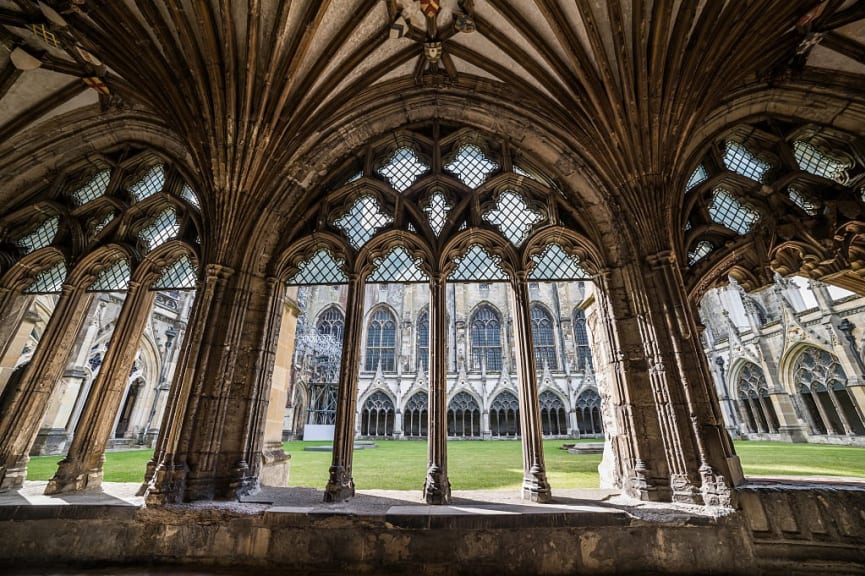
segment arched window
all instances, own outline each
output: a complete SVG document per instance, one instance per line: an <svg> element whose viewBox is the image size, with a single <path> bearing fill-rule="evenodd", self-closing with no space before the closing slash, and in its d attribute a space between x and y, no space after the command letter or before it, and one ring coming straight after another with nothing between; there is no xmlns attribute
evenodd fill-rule
<svg viewBox="0 0 865 576"><path fill-rule="evenodd" d="M518 400L516 396L510 392L504 391L497 396L491 405L489 413L489 424L491 435L495 437L515 437L520 435L519 424L519 409Z"/></svg>
<svg viewBox="0 0 865 576"><path fill-rule="evenodd" d="M414 394L409 400L403 414L403 432L405 436L412 437L426 437L428 428L428 396L426 392L421 391Z"/></svg>
<svg viewBox="0 0 865 576"><path fill-rule="evenodd" d="M574 335L576 347L576 367L577 371L581 371L593 368L591 353L586 325L585 312L581 309L577 309L574 314Z"/></svg>
<svg viewBox="0 0 865 576"><path fill-rule="evenodd" d="M545 365L551 370L558 370L554 339L553 322L551 316L544 308L537 304L533 304L531 308L532 335L536 365L538 371L543 370Z"/></svg>
<svg viewBox="0 0 865 576"><path fill-rule="evenodd" d="M423 311L418 317L416 328L417 339L416 346L416 358L417 356L416 366L426 372L428 372L429 366L429 319L427 311Z"/></svg>
<svg viewBox="0 0 865 576"><path fill-rule="evenodd" d="M380 391L376 391L364 402L362 413L361 435L365 436L382 437L388 437L393 435L395 411L393 402L387 395Z"/></svg>
<svg viewBox="0 0 865 576"><path fill-rule="evenodd" d="M576 404L576 412L577 426L578 430L581 435L597 435L603 433L603 426L600 412L601 408L601 401L600 397L596 391L590 389L583 392L578 396Z"/></svg>
<svg viewBox="0 0 865 576"><path fill-rule="evenodd" d="M365 371L376 371L380 365L382 372L395 372L396 322L393 316L388 310L381 308L375 312L369 322L367 336Z"/></svg>
<svg viewBox="0 0 865 576"><path fill-rule="evenodd" d="M447 419L448 435L459 437L480 437L480 423L481 413L478 405L475 399L469 394L465 392L458 392L451 401L448 406Z"/></svg>
<svg viewBox="0 0 865 576"><path fill-rule="evenodd" d="M344 327L344 318L342 312L334 305L320 313L316 323L316 336L312 342L312 348L309 383L309 391L308 424L329 425L334 424L337 399L337 385L339 376Z"/></svg>
<svg viewBox="0 0 865 576"><path fill-rule="evenodd" d="M832 353L810 346L802 351L794 364L793 373L793 380L800 393L800 398L804 408L805 416L814 434L835 434L839 435L850 434L865 435L865 426L847 389L847 377L837 358Z"/></svg>
<svg viewBox="0 0 865 576"><path fill-rule="evenodd" d="M319 335L325 336L329 336L337 343L341 344L343 339L344 325L344 318L342 313L338 308L331 306L321 313L316 324L316 329Z"/></svg>
<svg viewBox="0 0 865 576"><path fill-rule="evenodd" d="M488 371L500 371L502 367L501 322L499 314L489 305L482 305L475 311L470 322L471 336L471 366L473 370L480 370L484 368Z"/></svg>
<svg viewBox="0 0 865 576"><path fill-rule="evenodd" d="M741 370L735 384L738 390L740 410L748 428L751 433L765 432L770 433L778 433L779 423L762 370L754 363L748 362Z"/></svg>
<svg viewBox="0 0 865 576"><path fill-rule="evenodd" d="M542 433L546 436L562 436L567 435L568 431L566 412L563 401L557 395L549 391L545 391L539 395L539 402L541 414Z"/></svg>

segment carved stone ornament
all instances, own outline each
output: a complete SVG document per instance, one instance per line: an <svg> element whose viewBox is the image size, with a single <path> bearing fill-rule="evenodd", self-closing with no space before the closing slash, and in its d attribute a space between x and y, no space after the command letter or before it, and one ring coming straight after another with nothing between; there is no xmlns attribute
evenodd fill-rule
<svg viewBox="0 0 865 576"><path fill-rule="evenodd" d="M424 54L427 59L430 63L436 63L440 61L442 54L443 50L441 42L436 41L434 42L428 42L424 43Z"/></svg>

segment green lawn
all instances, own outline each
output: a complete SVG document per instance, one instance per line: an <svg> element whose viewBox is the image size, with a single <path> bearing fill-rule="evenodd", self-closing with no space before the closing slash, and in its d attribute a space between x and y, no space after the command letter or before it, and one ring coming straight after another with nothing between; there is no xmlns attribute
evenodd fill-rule
<svg viewBox="0 0 865 576"><path fill-rule="evenodd" d="M865 448L746 441L734 443L747 475L838 476L865 477ZM521 485L521 445L515 441L453 441L448 443L449 475L453 488L459 490L482 489L514 489ZM354 451L354 479L359 489L371 488L409 490L421 488L425 474L426 443L421 441L377 441L378 448ZM598 487L597 466L601 455L572 455L560 449L563 440L548 440L544 442L548 477L553 488ZM331 459L331 453L303 451L303 445L329 444L325 442L288 442L284 447L292 454L290 485L324 488ZM109 452L106 457L105 480L115 482L136 482L142 480L145 464L151 456L150 450ZM61 456L33 457L27 477L32 480L47 480L54 472Z"/></svg>

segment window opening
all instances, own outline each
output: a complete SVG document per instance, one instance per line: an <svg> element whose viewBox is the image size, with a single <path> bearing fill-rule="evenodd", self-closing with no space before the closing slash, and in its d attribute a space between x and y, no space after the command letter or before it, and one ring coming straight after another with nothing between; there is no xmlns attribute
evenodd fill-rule
<svg viewBox="0 0 865 576"><path fill-rule="evenodd" d="M817 434L865 434L865 426L854 407L847 388L847 377L837 358L829 352L808 346L797 359L793 369L794 380L800 391L800 395L809 413L813 432Z"/></svg>
<svg viewBox="0 0 865 576"><path fill-rule="evenodd" d="M754 224L759 221L759 213L738 201L730 192L720 187L714 189L712 206L708 209L710 217L713 222L720 224L741 235L747 234L752 229Z"/></svg>
<svg viewBox="0 0 865 576"><path fill-rule="evenodd" d="M95 279L86 290L89 292L105 292L124 291L127 289L130 278L130 267L127 260L125 258L117 260L110 265L99 272Z"/></svg>
<svg viewBox="0 0 865 576"><path fill-rule="evenodd" d="M197 273L188 255L183 255L177 260L164 268L159 278L150 289L155 290L182 290L193 289L196 287Z"/></svg>
<svg viewBox="0 0 865 576"><path fill-rule="evenodd" d="M354 248L358 250L367 242L382 228L392 223L394 218L383 212L377 200L372 195L365 195L355 201L349 211L332 223L341 230Z"/></svg>
<svg viewBox="0 0 865 576"><path fill-rule="evenodd" d="M725 144L725 151L723 159L725 166L730 170L757 182L761 182L771 166L770 165L756 157L753 153L740 143L733 141L727 141Z"/></svg>
<svg viewBox="0 0 865 576"><path fill-rule="evenodd" d="M567 416L564 404L559 396L550 391L544 391L539 396L539 403L541 414L542 435L547 436L564 436L568 434Z"/></svg>
<svg viewBox="0 0 865 576"><path fill-rule="evenodd" d="M580 372L593 369L593 364L586 323L585 312L581 309L577 309L574 314L574 322L573 322L577 356L576 359L576 370Z"/></svg>
<svg viewBox="0 0 865 576"><path fill-rule="evenodd" d="M189 185L184 185L181 191L180 196L190 204L197 208L200 208L200 202L198 196Z"/></svg>
<svg viewBox="0 0 865 576"><path fill-rule="evenodd" d="M521 195L512 191L506 191L501 193L494 209L487 210L482 216L485 221L496 226L504 236L516 246L520 246L527 239L529 231L537 223L543 220L543 215L539 212L530 208Z"/></svg>
<svg viewBox="0 0 865 576"><path fill-rule="evenodd" d="M384 177L397 192L402 193L412 185L419 175L423 174L429 170L429 165L420 160L415 151L408 147L403 147L396 150L394 153L378 171L379 174Z"/></svg>
<svg viewBox="0 0 865 576"><path fill-rule="evenodd" d="M688 253L688 260L689 266L692 266L707 256L713 249L713 245L707 241L699 241L694 250L693 250Z"/></svg>
<svg viewBox="0 0 865 576"><path fill-rule="evenodd" d="M490 305L482 305L473 314L470 322L471 338L471 368L475 371L485 371L500 372L502 367L501 320L499 315Z"/></svg>
<svg viewBox="0 0 865 576"><path fill-rule="evenodd" d="M601 415L601 401L600 397L596 391L590 389L583 392L578 396L576 404L576 418L578 431L580 435L599 435L603 433L603 425Z"/></svg>
<svg viewBox="0 0 865 576"><path fill-rule="evenodd" d="M444 167L449 171L454 174L468 187L473 189L479 186L491 175L499 169L499 165L493 160L486 156L482 149L475 145L466 145L461 147L453 160Z"/></svg>
<svg viewBox="0 0 865 576"><path fill-rule="evenodd" d="M820 212L820 204L814 201L813 197L798 187L790 185L787 190L789 199L809 215L814 216Z"/></svg>
<svg viewBox="0 0 865 576"><path fill-rule="evenodd" d="M557 358L555 348L553 325L552 319L545 309L535 303L531 308L532 334L536 367L539 371L546 367L551 370L557 370Z"/></svg>
<svg viewBox="0 0 865 576"><path fill-rule="evenodd" d="M369 372L375 371L380 368L384 372L395 372L396 322L392 314L387 309L379 309L373 315L368 324L365 370Z"/></svg>
<svg viewBox="0 0 865 576"><path fill-rule="evenodd" d="M64 263L58 263L53 266L36 274L32 283L22 291L26 294L51 294L60 292L67 275L67 269Z"/></svg>
<svg viewBox="0 0 865 576"><path fill-rule="evenodd" d="M499 256L491 256L484 248L477 244L472 244L463 256L454 258L455 267L448 277L449 281L503 281L508 279L508 275L503 271L499 264L500 260Z"/></svg>
<svg viewBox="0 0 865 576"><path fill-rule="evenodd" d="M311 285L334 284L345 284L348 280L344 270L344 259L337 259L328 249L320 249L308 259L300 263L298 271L288 280L287 285Z"/></svg>
<svg viewBox="0 0 865 576"><path fill-rule="evenodd" d="M88 227L91 236L95 236L105 229L109 223L113 220L115 216L115 212L106 213L102 219L94 218L88 221Z"/></svg>
<svg viewBox="0 0 865 576"><path fill-rule="evenodd" d="M809 143L801 140L794 141L793 149L796 160L802 170L824 178L834 180L841 183L845 182L847 178L846 170L849 168L849 164L836 157L825 154L817 148Z"/></svg>
<svg viewBox="0 0 865 576"><path fill-rule="evenodd" d="M410 398L406 406L404 413L404 435L411 437L426 437L428 434L428 396L426 392L419 391Z"/></svg>
<svg viewBox="0 0 865 576"><path fill-rule="evenodd" d="M55 240L59 226L59 216L55 216L45 220L31 232L19 239L16 243L18 247L22 250L24 254L28 254L45 247L49 246Z"/></svg>
<svg viewBox="0 0 865 576"><path fill-rule="evenodd" d="M99 172L89 181L83 186L71 194L78 207L86 204L102 196L106 193L111 174L110 170L106 169Z"/></svg>
<svg viewBox="0 0 865 576"><path fill-rule="evenodd" d="M548 281L582 279L590 279L590 275L581 267L579 259L566 253L564 249L558 244L553 243L546 246L540 254L532 256L532 268L528 275L529 280Z"/></svg>
<svg viewBox="0 0 865 576"><path fill-rule="evenodd" d="M520 436L519 423L519 406L517 397L509 391L504 391L495 398L490 407L489 416L489 422L490 432L493 437L516 437Z"/></svg>
<svg viewBox="0 0 865 576"><path fill-rule="evenodd" d="M425 373L429 371L429 317L427 311L422 311L418 318L416 326L416 346L417 364L418 368L422 369Z"/></svg>
<svg viewBox="0 0 865 576"><path fill-rule="evenodd" d="M380 391L375 391L366 401L363 408L362 415L361 435L375 437L388 437L393 435L394 422L395 412L393 403L387 395Z"/></svg>
<svg viewBox="0 0 865 576"><path fill-rule="evenodd" d="M168 208L163 211L146 227L139 232L138 236L146 243L148 251L151 251L170 239L174 238L178 234L180 227L178 223L176 214L174 208Z"/></svg>
<svg viewBox="0 0 865 576"><path fill-rule="evenodd" d="M308 412L308 423L318 425L334 425L337 400L338 379L340 369L344 327L344 317L337 307L329 307L319 315L314 333L304 336L298 346L301 350L301 355L306 355L309 363L309 384L310 396Z"/></svg>
<svg viewBox="0 0 865 576"><path fill-rule="evenodd" d="M701 164L696 167L696 168L690 177L686 185L686 192L691 190L703 182L708 178L708 174L704 166Z"/></svg>
<svg viewBox="0 0 865 576"><path fill-rule="evenodd" d="M423 208L427 216L431 228L436 236L439 236L444 227L448 215L453 206L448 201L445 195L440 192L435 192L430 198L428 202Z"/></svg>
<svg viewBox="0 0 865 576"><path fill-rule="evenodd" d="M405 283L426 281L429 277L421 270L421 258L413 258L403 246L397 246L383 257L374 259L374 269L367 279L367 283L396 282ZM386 283L380 287L386 290Z"/></svg>
<svg viewBox="0 0 865 576"><path fill-rule="evenodd" d="M472 396L465 392L458 392L450 402L448 406L447 420L448 436L459 437L480 437L480 410L476 401Z"/></svg>
<svg viewBox="0 0 865 576"><path fill-rule="evenodd" d="M164 185L165 181L164 169L162 165L157 165L152 167L136 182L129 186L129 190L136 201L141 201L161 191Z"/></svg>

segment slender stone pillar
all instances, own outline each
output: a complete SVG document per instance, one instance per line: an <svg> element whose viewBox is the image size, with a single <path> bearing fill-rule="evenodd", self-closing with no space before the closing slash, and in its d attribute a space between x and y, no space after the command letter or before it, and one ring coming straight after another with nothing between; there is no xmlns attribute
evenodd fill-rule
<svg viewBox="0 0 865 576"><path fill-rule="evenodd" d="M33 296L21 294L18 290L0 287L0 359L5 359L10 352L10 347L13 342L18 340L21 325L33 299ZM12 350L11 353L17 356L16 351ZM17 361L17 357L11 361Z"/></svg>
<svg viewBox="0 0 865 576"><path fill-rule="evenodd" d="M130 374L136 358L140 343L156 293L136 281L131 281L127 289L126 297L116 323L99 372L88 394L67 455L59 464L59 468L46 487L45 494L54 494L99 488L102 482L104 455Z"/></svg>
<svg viewBox="0 0 865 576"><path fill-rule="evenodd" d="M359 360L363 315L363 284L358 274L354 273L349 276L347 293L343 351L335 417L335 426L332 457L332 464L329 470L329 479L325 489L324 500L329 502L343 501L355 495L355 486L352 475L352 468L359 369Z"/></svg>
<svg viewBox="0 0 865 576"><path fill-rule="evenodd" d="M29 460L28 455L41 423L50 398L62 376L75 339L83 323L91 298L82 287L64 284L60 297L31 360L14 390L8 390L6 406L0 422L0 490L20 487L26 477L26 467Z"/></svg>
<svg viewBox="0 0 865 576"><path fill-rule="evenodd" d="M431 275L430 280L429 334L429 384L428 407L428 468L424 488L424 499L429 504L447 504L452 496L447 470L447 345L446 278L442 275Z"/></svg>
<svg viewBox="0 0 865 576"><path fill-rule="evenodd" d="M831 386L827 386L827 392L842 424L845 434L852 436L854 433L848 420L847 416L838 400L836 396L836 391Z"/></svg>
<svg viewBox="0 0 865 576"><path fill-rule="evenodd" d="M531 325L530 298L527 278L525 272L518 272L512 283L511 297L514 325L514 338L517 376L519 383L519 398L520 424L524 473L522 488L523 499L539 502L551 502L552 494L546 476L544 460L538 391Z"/></svg>

